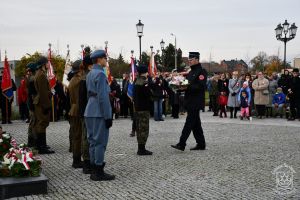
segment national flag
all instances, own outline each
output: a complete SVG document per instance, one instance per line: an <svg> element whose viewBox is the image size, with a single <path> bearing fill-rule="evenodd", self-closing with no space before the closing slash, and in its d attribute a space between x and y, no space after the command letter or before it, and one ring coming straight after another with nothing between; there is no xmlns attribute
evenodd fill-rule
<svg viewBox="0 0 300 200"><path fill-rule="evenodd" d="M71 66L70 55L70 51L68 50L66 58L65 68L64 71L63 80L62 82L65 87L68 87L69 83L70 82L66 79L68 79L68 75L71 70Z"/></svg>
<svg viewBox="0 0 300 200"><path fill-rule="evenodd" d="M51 48L49 48L48 53L48 58L47 71L47 75L51 91L52 90L53 90L56 84L56 77L54 73L52 64L51 63Z"/></svg>
<svg viewBox="0 0 300 200"><path fill-rule="evenodd" d="M3 95L9 100L11 100L13 97L13 93L12 82L10 73L10 69L9 65L6 54L5 56L4 65L2 78L1 87Z"/></svg>
<svg viewBox="0 0 300 200"><path fill-rule="evenodd" d="M151 53L150 60L148 68L148 72L151 77L152 77L156 76L157 70L154 57L155 54L152 52Z"/></svg>
<svg viewBox="0 0 300 200"><path fill-rule="evenodd" d="M133 57L131 57L131 80L134 81L136 77L136 71L135 62Z"/></svg>

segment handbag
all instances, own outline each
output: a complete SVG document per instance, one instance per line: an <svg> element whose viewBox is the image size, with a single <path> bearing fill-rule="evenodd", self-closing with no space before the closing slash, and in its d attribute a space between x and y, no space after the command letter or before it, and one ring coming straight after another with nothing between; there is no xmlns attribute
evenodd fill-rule
<svg viewBox="0 0 300 200"><path fill-rule="evenodd" d="M262 94L263 92L263 95L268 95L269 94L269 90L268 89L264 89L266 90L263 90Z"/></svg>

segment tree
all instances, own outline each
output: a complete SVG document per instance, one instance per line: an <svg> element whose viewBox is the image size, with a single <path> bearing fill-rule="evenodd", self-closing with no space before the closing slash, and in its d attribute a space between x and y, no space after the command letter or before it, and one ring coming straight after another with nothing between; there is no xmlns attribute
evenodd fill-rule
<svg viewBox="0 0 300 200"><path fill-rule="evenodd" d="M148 66L150 61L150 57L146 52L142 52L141 59L140 63L138 64L143 65L147 65Z"/></svg>
<svg viewBox="0 0 300 200"><path fill-rule="evenodd" d="M264 52L259 52L257 56L256 56L250 61L253 65L253 69L251 70L256 71L265 71L265 66L268 62L268 57L266 53Z"/></svg>
<svg viewBox="0 0 300 200"><path fill-rule="evenodd" d="M164 49L162 58L162 62L166 71L172 71L175 67L175 49L174 45L170 43L165 49ZM183 62L182 57L182 52L180 48L177 51L177 67L181 66L182 62Z"/></svg>
<svg viewBox="0 0 300 200"><path fill-rule="evenodd" d="M29 62L36 62L41 55L42 57L42 54L38 52L33 53L35 54L28 54L26 55L21 58L20 62L17 63L15 71L17 77L23 77L26 73L26 67ZM58 55L52 54L51 63L53 67L57 80L59 80L61 81L63 76L65 64L65 59Z"/></svg>
<svg viewBox="0 0 300 200"><path fill-rule="evenodd" d="M122 54L121 53L117 59L110 58L109 60L110 72L113 77L118 78L122 78L122 75L125 73L130 73L131 69L130 64L124 61Z"/></svg>

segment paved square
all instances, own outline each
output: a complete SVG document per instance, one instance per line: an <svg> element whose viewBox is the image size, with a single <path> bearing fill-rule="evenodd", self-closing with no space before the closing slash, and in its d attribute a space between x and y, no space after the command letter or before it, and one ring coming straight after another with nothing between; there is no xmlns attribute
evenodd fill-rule
<svg viewBox="0 0 300 200"><path fill-rule="evenodd" d="M68 152L68 134L69 126L67 121L51 123L48 129L48 143L56 152L55 154L42 156L44 163L43 167L44 173L49 179L49 195L29 196L19 199L150 199L278 199L300 199L300 121L288 122L282 119L268 119L248 121L241 121L237 119L227 119L213 118L211 113L201 113L202 123L207 142L207 150L192 152L188 149L196 144L191 133L186 151L182 152L172 149L169 145L177 143L184 123L185 117L181 115L179 120L167 118L165 122L150 122L150 135L147 146L155 155L142 158L136 155L137 147L136 138L130 138L131 123L130 119L123 119L115 120L111 130L109 144L106 156L107 166L106 170L117 176L116 181L106 182L93 182L89 180L89 175L83 175L80 169L76 170L71 167L72 161L72 154ZM275 193L276 183L275 177L272 173L273 169L284 163L292 166L296 173L294 179L295 193L281 197ZM16 121L11 125L4 125L3 129L13 134L19 143L25 142L27 137L27 124Z"/></svg>

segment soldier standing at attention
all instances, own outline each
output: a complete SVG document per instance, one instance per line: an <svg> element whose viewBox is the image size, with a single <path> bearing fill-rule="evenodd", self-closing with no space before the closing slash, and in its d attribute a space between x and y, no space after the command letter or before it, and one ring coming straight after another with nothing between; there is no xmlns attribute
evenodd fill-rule
<svg viewBox="0 0 300 200"><path fill-rule="evenodd" d="M147 74L148 76L148 67L146 66L139 66L138 68L137 66L138 76L134 84L133 95L133 101L135 110L136 124L136 129L138 145L138 150L137 155L152 155L152 152L145 149L145 146L148 138L149 132L149 121L151 104L150 99L151 101L151 92L148 83Z"/></svg>
<svg viewBox="0 0 300 200"><path fill-rule="evenodd" d="M200 114L200 110L205 106L203 100L202 100L205 94L205 90L207 79L207 74L206 70L202 68L201 64L199 62L199 56L200 56L199 52L189 52L189 63L191 70L187 76L189 84L185 92L184 105L187 112L187 116L185 124L178 144L170 146L174 148L183 151L185 150L186 142L192 130L197 143L195 147L189 150L205 150L206 146L205 139L203 134L203 130L201 125Z"/></svg>
<svg viewBox="0 0 300 200"><path fill-rule="evenodd" d="M37 62L37 67L36 73L34 79L34 84L36 92L36 94L33 101L34 107L34 111L35 121L33 130L36 135L37 138L36 143L39 154L49 154L56 153L52 150L51 150L47 147L46 138L46 129L49 125L50 117L51 106L51 102L50 97L51 99L52 94L50 90L49 83L46 76L46 65L48 61L49 60L45 57L40 57Z"/></svg>
<svg viewBox="0 0 300 200"><path fill-rule="evenodd" d="M89 149L89 145L87 137L87 132L85 123L84 118L84 114L88 100L87 97L86 77L90 71L93 65L91 58L90 60L90 55L85 55L84 59L83 60L82 76L80 81L79 90L78 102L79 104L79 110L82 126L82 142L81 146L82 152L83 162L84 160L83 167L83 173L86 174L91 174L92 172L92 166L90 163Z"/></svg>
<svg viewBox="0 0 300 200"><path fill-rule="evenodd" d="M33 126L35 122L34 111L33 98L36 94L36 92L34 84L34 79L36 67L36 63L31 62L27 64L27 76L26 74L27 79L26 84L27 84L28 96L27 103L29 111L29 120L30 118L28 129L28 141L27 143L28 147L36 147L36 136L33 131Z"/></svg>
<svg viewBox="0 0 300 200"><path fill-rule="evenodd" d="M92 59L93 65L92 70L88 74L86 78L86 82L88 98L88 102L84 114L87 131L89 145L90 159L91 163L94 167L95 172L91 174L90 179L94 181L104 181L111 180L115 179L116 176L105 173L104 170L105 165L104 158L109 136L109 129L112 125L112 112L109 95L110 89L107 78L104 71L107 62L106 53L104 50L96 50L91 54L90 58Z"/></svg>
<svg viewBox="0 0 300 200"><path fill-rule="evenodd" d="M79 114L79 106L78 102L79 98L79 87L81 78L80 67L82 61L80 60L76 60L72 65L72 71L74 75L69 83L68 90L69 88L70 101L70 105L71 107L69 113L70 118L70 122L72 139L72 144L73 162L72 167L75 168L82 168L83 164L81 160L81 151L82 125Z"/></svg>

